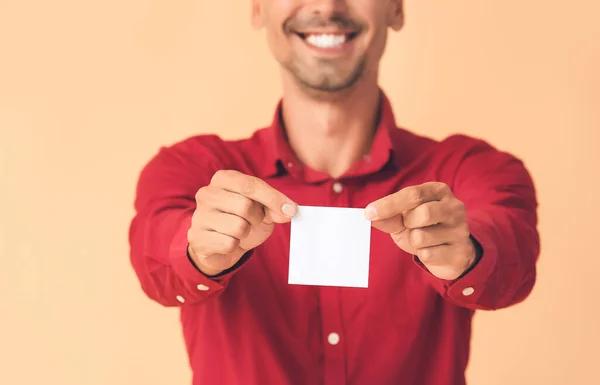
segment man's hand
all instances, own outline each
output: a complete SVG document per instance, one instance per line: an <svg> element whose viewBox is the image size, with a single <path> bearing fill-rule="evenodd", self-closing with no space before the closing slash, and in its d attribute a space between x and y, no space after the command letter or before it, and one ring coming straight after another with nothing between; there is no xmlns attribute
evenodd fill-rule
<svg viewBox="0 0 600 385"><path fill-rule="evenodd" d="M446 184L435 182L430 182L424 184L405 188L394 194L387 196L368 205L365 211L365 216L372 222L372 226L384 232L389 233L396 244L406 252L416 256L432 274L439 278L447 280L453 280L459 277L476 262L476 249L470 237L470 232L466 220L466 212L464 204L454 196L450 189Z"/></svg>
<svg viewBox="0 0 600 385"><path fill-rule="evenodd" d="M193 215L191 228L188 232L189 253L199 269L206 275L213 276L234 266L246 252L260 245L272 234L275 223L287 223L296 214L297 204L262 180L236 171L220 171L216 172L209 185L200 189L196 195L197 207Z"/></svg>

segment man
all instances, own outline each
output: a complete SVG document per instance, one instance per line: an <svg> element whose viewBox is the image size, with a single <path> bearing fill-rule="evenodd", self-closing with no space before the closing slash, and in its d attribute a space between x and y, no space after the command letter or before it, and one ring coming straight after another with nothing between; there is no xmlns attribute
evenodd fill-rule
<svg viewBox="0 0 600 385"><path fill-rule="evenodd" d="M269 46L282 68L283 96L271 124L245 140L227 141L213 135L195 136L160 151L141 172L130 236L132 262L145 294L162 305L180 307L183 330L195 384L244 385L367 385L406 384L431 385L464 384L469 352L471 318L475 309L500 309L525 300L534 285L539 246L535 193L531 178L520 160L479 140L457 134L439 142L397 128L389 101L378 86L378 65L384 49L388 29L399 30L403 23L402 0L253 0L252 24L266 29ZM370 280L368 289L288 285L290 221L300 205L365 208L365 216L372 222Z"/></svg>

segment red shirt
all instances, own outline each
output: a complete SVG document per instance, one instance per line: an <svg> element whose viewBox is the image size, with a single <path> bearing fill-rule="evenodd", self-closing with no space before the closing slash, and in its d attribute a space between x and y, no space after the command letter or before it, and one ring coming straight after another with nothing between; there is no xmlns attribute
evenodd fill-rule
<svg viewBox="0 0 600 385"><path fill-rule="evenodd" d="M376 385L399 384L433 385L464 384L469 352L472 314L477 309L499 309L522 301L531 292L536 276L535 264L539 253L535 192L532 181L521 161L479 140L457 134L439 142L396 127L390 102L382 95L380 121L371 153L338 180L301 165L286 141L280 121L280 105L270 127L257 130L250 138L226 141L214 135L199 135L161 149L140 174L135 207L137 212L130 229L131 260L145 294L163 306L180 307L183 331L195 385ZM443 281L430 274L414 257L397 248L389 235L372 228L369 285L367 289L288 285L289 225L277 225L271 237L230 271L211 280L195 268L186 255L187 233L195 206L194 195L220 169L234 169L263 179L301 205L363 208L369 203L404 187L437 180L449 185L457 198L464 202L472 235L483 248L483 255L474 269L455 281Z"/></svg>

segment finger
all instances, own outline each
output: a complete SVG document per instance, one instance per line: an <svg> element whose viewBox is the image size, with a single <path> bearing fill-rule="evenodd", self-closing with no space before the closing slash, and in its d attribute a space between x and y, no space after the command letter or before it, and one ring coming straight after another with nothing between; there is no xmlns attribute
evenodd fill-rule
<svg viewBox="0 0 600 385"><path fill-rule="evenodd" d="M400 248L406 252L412 255L416 255L416 250L411 245L409 239L410 233L410 229L405 228L403 231L392 233L390 235L392 239L397 245Z"/></svg>
<svg viewBox="0 0 600 385"><path fill-rule="evenodd" d="M195 253L201 257L206 258L219 255L230 255L238 249L239 244L239 240L230 236L215 231L205 230L196 236L197 242L193 242L194 240L190 239L190 243L193 248Z"/></svg>
<svg viewBox="0 0 600 385"><path fill-rule="evenodd" d="M257 225L263 221L265 214L262 205L242 195L218 188L209 186L200 194L204 194L200 198L205 204L212 208L222 212L236 215L246 220L252 225Z"/></svg>
<svg viewBox="0 0 600 385"><path fill-rule="evenodd" d="M442 266L447 264L448 260L448 256L455 249L454 245L443 244L445 245L439 245L423 248L416 250L416 255L421 262L429 267L430 266Z"/></svg>
<svg viewBox="0 0 600 385"><path fill-rule="evenodd" d="M368 205L365 210L365 215L370 221L386 219L413 209L424 203L432 201L438 201L452 192L446 184L437 182L427 182L427 183L415 186L406 187L398 192L380 199Z"/></svg>
<svg viewBox="0 0 600 385"><path fill-rule="evenodd" d="M398 215L393 217L382 220L372 222L372 227L373 227L381 231L389 234L402 232L406 228L404 224L402 215Z"/></svg>
<svg viewBox="0 0 600 385"><path fill-rule="evenodd" d="M442 225L435 225L430 227L411 229L408 235L408 239L411 246L415 249L425 248L447 244L449 244L456 239L456 232L454 229L450 229Z"/></svg>
<svg viewBox="0 0 600 385"><path fill-rule="evenodd" d="M404 214L403 219L404 225L409 228L414 229L435 225L439 223L443 223L449 216L449 210L448 206L445 202L435 201L431 201L420 205Z"/></svg>
<svg viewBox="0 0 600 385"><path fill-rule="evenodd" d="M258 178L240 173L241 172L230 170L222 170L215 173L212 179L211 184L226 190L240 194L261 204L267 208L269 212L265 213L275 222L280 223L289 222L297 211L297 204L285 195L272 187L262 180Z"/></svg>
<svg viewBox="0 0 600 385"><path fill-rule="evenodd" d="M207 213L205 219L206 223L210 223L210 230L232 237L239 240L245 238L249 233L251 229L251 225L248 221L241 217L236 215L217 211L214 211Z"/></svg>
<svg viewBox="0 0 600 385"><path fill-rule="evenodd" d="M469 238L470 233L467 223L459 226L454 226L439 224L423 228L419 228L410 230L409 241L412 246L417 249L431 247L441 245L451 245L459 243L462 243Z"/></svg>

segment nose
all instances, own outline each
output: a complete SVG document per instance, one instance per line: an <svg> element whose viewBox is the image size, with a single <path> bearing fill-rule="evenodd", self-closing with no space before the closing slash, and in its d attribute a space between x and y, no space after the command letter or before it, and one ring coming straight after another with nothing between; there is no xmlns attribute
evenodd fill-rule
<svg viewBox="0 0 600 385"><path fill-rule="evenodd" d="M346 12L347 8L346 0L309 0L308 3L308 10L313 14L317 14L325 18L329 18L335 15L343 14Z"/></svg>

